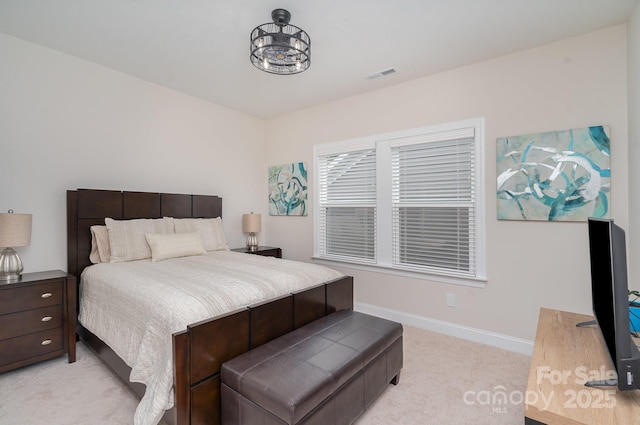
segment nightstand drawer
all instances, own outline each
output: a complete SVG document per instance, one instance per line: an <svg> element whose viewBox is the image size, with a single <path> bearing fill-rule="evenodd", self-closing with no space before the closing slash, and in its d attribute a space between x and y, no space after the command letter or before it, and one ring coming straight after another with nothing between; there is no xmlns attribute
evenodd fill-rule
<svg viewBox="0 0 640 425"><path fill-rule="evenodd" d="M0 341L0 366L22 360L63 349L62 328L58 328L11 339Z"/></svg>
<svg viewBox="0 0 640 425"><path fill-rule="evenodd" d="M269 256L273 257L280 258L282 257L281 250L280 248L266 248L268 249L264 249L254 252L254 254L264 256Z"/></svg>
<svg viewBox="0 0 640 425"><path fill-rule="evenodd" d="M52 282L27 286L18 286L0 291L0 311L3 313L9 313L55 305L62 304L63 294L63 281L54 281Z"/></svg>
<svg viewBox="0 0 640 425"><path fill-rule="evenodd" d="M60 327L62 324L63 314L61 305L39 308L22 312L8 314L0 316L0 340L11 338Z"/></svg>

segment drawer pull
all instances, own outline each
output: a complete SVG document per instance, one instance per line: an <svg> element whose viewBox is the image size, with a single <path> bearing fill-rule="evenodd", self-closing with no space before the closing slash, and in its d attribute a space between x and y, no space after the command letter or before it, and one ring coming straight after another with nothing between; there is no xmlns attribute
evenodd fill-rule
<svg viewBox="0 0 640 425"><path fill-rule="evenodd" d="M46 339L41 342L41 345L45 346L51 344L52 342L52 340L50 339Z"/></svg>
<svg viewBox="0 0 640 425"><path fill-rule="evenodd" d="M44 299L48 298L52 296L52 293L48 292L47 293L43 293L41 296L41 298L45 298Z"/></svg>
<svg viewBox="0 0 640 425"><path fill-rule="evenodd" d="M44 316L46 317L42 317L41 321L43 322L47 322L53 319L52 318L51 316Z"/></svg>

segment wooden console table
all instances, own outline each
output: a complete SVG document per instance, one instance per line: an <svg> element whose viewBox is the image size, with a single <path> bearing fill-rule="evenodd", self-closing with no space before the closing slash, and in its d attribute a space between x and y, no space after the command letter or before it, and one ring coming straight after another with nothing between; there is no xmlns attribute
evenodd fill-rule
<svg viewBox="0 0 640 425"><path fill-rule="evenodd" d="M541 308L525 399L525 425L547 424L552 425L602 424L633 425L640 424L640 390L628 391L618 391L616 387L585 387L584 382L590 380L610 379L611 367L608 355L595 327L591 326L578 328L575 323L593 320L591 316Z"/></svg>

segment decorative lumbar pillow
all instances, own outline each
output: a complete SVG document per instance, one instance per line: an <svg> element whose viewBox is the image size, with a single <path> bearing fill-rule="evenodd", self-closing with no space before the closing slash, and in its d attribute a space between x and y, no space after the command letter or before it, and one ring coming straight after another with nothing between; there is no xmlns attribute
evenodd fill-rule
<svg viewBox="0 0 640 425"><path fill-rule="evenodd" d="M110 218L105 218L105 223L108 231L110 251L111 251L110 262L123 262L151 258L151 251L145 236L147 234L163 234L174 233L173 228L173 219L168 217L158 219L144 219L122 220L114 220Z"/></svg>
<svg viewBox="0 0 640 425"><path fill-rule="evenodd" d="M152 261L158 261L173 258L206 254L200 234L196 233L150 234L146 234L146 239L151 250L152 255L151 257Z"/></svg>
<svg viewBox="0 0 640 425"><path fill-rule="evenodd" d="M106 263L110 262L110 248L107 227L103 225L95 225L90 227L91 235L91 248L90 259L93 264L101 263Z"/></svg>
<svg viewBox="0 0 640 425"><path fill-rule="evenodd" d="M200 218L189 218L181 219L173 218L175 233L190 233L197 232L201 235L205 251L229 250L224 233L222 221L220 217L208 219Z"/></svg>

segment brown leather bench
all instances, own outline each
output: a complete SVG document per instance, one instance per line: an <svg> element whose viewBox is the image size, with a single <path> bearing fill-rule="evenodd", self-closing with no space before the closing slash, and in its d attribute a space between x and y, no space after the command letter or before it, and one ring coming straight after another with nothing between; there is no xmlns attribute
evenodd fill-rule
<svg viewBox="0 0 640 425"><path fill-rule="evenodd" d="M303 424L307 425L352 424L389 383L397 384L403 361L402 340L402 324L350 310L342 310L324 317L223 364L221 372L222 390L222 425L260 425Z"/></svg>

